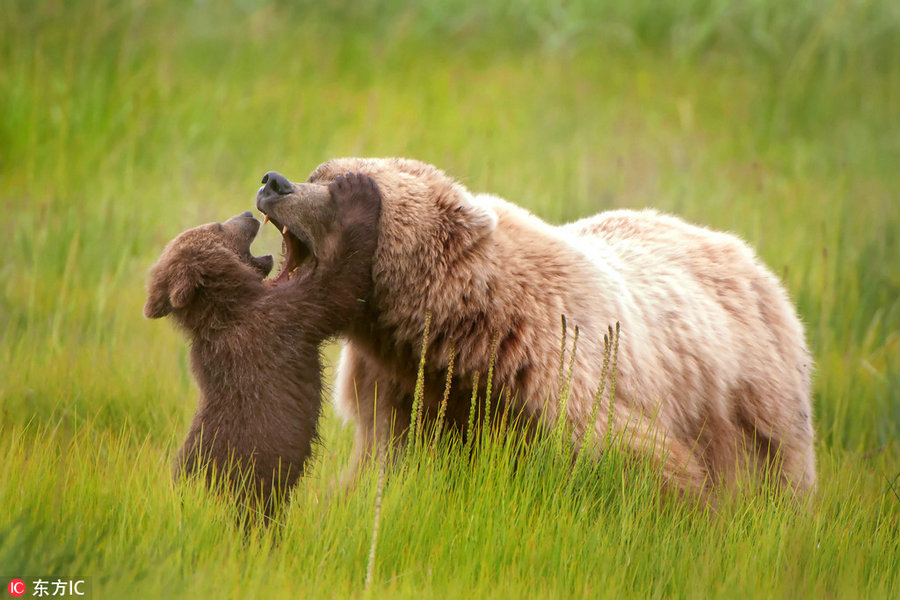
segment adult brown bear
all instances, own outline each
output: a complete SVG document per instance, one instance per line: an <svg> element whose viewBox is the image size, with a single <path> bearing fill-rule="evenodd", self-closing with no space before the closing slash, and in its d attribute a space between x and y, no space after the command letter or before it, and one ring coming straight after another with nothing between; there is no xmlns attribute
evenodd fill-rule
<svg viewBox="0 0 900 600"><path fill-rule="evenodd" d="M773 469L787 489L807 491L815 485L815 466L810 387L811 362L798 316L780 283L738 237L691 225L655 211L612 211L556 228L494 195L474 194L433 166L412 160L344 158L323 163L300 185L274 174L259 192L257 206L265 213L278 212L294 248L292 268L305 269L302 258L327 253L340 229L328 210L327 185L345 171L358 171L375 179L384 198L373 267L373 295L361 318L347 322L336 390L336 406L357 425L356 463L393 442L408 427L426 318L430 314L430 335L425 364L425 415L436 414L451 353L455 354L454 385L447 410L450 423L463 424L468 414L474 373L487 373L493 342L497 340L492 406L507 398L527 418L553 424L559 415L560 316L580 331L565 416L580 441L588 434L603 436L611 423L626 430L622 438L634 453L658 459L669 482L698 495L749 470ZM611 404L607 389L595 410L595 397L601 382L605 332L617 321L621 326L615 399Z"/></svg>

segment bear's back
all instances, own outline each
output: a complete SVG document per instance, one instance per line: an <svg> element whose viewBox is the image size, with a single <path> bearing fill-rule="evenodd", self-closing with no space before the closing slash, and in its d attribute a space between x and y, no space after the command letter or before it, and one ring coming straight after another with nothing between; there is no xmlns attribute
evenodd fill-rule
<svg viewBox="0 0 900 600"><path fill-rule="evenodd" d="M626 292L616 291L616 296L628 298L621 318L623 333L633 332L643 348L632 348L642 365L639 388L662 397L643 399L651 405L667 396L691 390L699 404L704 396L728 395L744 384L767 388L782 386L808 394L810 362L804 341L803 327L782 285L748 245L734 235L697 226L654 211L613 210L560 227L563 237L595 261L599 270L614 271ZM658 373L666 375L654 382Z"/></svg>

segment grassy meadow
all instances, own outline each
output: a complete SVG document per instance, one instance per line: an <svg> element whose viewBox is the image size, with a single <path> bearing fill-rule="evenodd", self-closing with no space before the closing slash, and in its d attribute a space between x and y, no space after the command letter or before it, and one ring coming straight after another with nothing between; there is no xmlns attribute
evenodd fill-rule
<svg viewBox="0 0 900 600"><path fill-rule="evenodd" d="M0 11L0 227L4 243L0 283L0 576L89 577L93 597L485 597L898 598L900 590L900 7L893 0L714 0L504 1L416 3L388 0L320 2L132 0L2 0ZM173 487L169 468L196 404L184 340L169 323L142 317L145 274L167 241L186 228L251 208L262 173L275 169L297 181L327 158L347 155L412 157L436 164L474 190L496 193L557 224L607 209L652 207L743 236L782 279L798 306L817 365L814 390L820 487L808 511L753 489L711 513L661 498L649 471L615 458L574 468L550 441L533 448L513 466L521 451L510 436L487 436L471 454L452 438L415 450L384 482L371 583L366 584L379 474L369 469L351 494L336 493L334 483L349 455L353 435L327 407L315 463L275 526L242 530L231 507L197 487ZM279 252L280 236L269 226L255 243L257 252Z"/></svg>

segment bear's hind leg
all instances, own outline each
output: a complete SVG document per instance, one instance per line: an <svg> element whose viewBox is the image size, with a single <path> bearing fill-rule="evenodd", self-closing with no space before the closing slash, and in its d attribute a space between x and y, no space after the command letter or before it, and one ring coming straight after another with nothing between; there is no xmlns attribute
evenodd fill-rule
<svg viewBox="0 0 900 600"><path fill-rule="evenodd" d="M739 419L744 430L745 450L751 457L747 459L752 468L767 470L769 476L783 488L799 495L805 495L814 490L816 477L815 469L814 436L810 414L809 401L802 396L788 397L772 393L763 401L764 396L750 386L742 386L736 397Z"/></svg>
<svg viewBox="0 0 900 600"><path fill-rule="evenodd" d="M668 434L663 427L652 424L647 418L632 416L625 421L626 425L615 434L625 450L637 460L651 460L655 467L662 477L664 487L675 492L683 498L691 498L702 503L712 499L709 494L713 481L700 456L696 444L690 446Z"/></svg>

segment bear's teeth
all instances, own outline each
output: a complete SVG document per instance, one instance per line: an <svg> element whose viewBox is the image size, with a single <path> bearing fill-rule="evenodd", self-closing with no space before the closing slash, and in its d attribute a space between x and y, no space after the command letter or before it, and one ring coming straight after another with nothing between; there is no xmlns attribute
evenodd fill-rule
<svg viewBox="0 0 900 600"><path fill-rule="evenodd" d="M282 234L285 235L288 233L288 229L286 225L283 227Z"/></svg>
<svg viewBox="0 0 900 600"><path fill-rule="evenodd" d="M268 215L265 215L264 218L263 225L264 225L268 224L270 220Z"/></svg>

